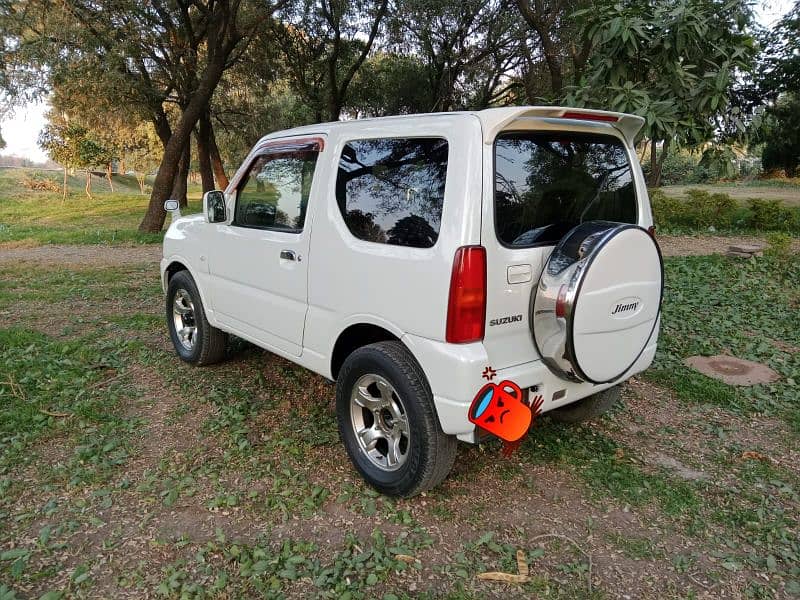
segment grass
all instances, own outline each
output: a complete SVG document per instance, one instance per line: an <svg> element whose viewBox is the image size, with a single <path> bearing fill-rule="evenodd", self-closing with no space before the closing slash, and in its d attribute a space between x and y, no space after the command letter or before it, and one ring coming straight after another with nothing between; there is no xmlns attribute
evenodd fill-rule
<svg viewBox="0 0 800 600"><path fill-rule="evenodd" d="M797 265L768 258L745 261L716 257L667 258L662 341L655 365L645 376L665 388L645 402L634 396L641 382L625 392L629 403L599 422L570 427L543 418L511 461L499 458L499 444L462 449L453 476L433 492L410 500L390 500L365 487L352 470L337 438L332 385L284 360L237 341L227 361L211 368L194 369L175 359L164 333L162 299L155 265L95 268L29 267L23 264L0 267L0 315L7 324L0 327L0 577L0 597L40 597L49 592L71 597L157 596L167 598L246 597L458 598L509 597L692 597L711 585L718 596L790 597L798 588L798 472L787 460L798 441L796 381L800 381L799 356L785 345L799 345ZM734 388L703 377L682 364L687 356L725 351L771 364L783 378L770 386ZM531 566L531 580L522 585L482 582L475 575L487 571L516 572L516 550L522 550ZM649 459L653 453L666 454L708 475L693 482ZM593 591L588 592L589 555L594 556ZM742 459L748 450L764 459Z"/></svg>
<svg viewBox="0 0 800 600"><path fill-rule="evenodd" d="M144 234L136 230L147 209L149 195L141 195L134 176L115 176L115 192L111 192L105 179L95 178L93 198L87 198L83 190L83 175L68 179L69 197L63 201L60 192L27 190L21 182L30 177L49 180L60 185L62 175L58 172L36 172L20 169L0 169L0 243L63 244L140 244L161 243L162 233ZM191 185L189 213L201 210L199 188Z"/></svg>
<svg viewBox="0 0 800 600"><path fill-rule="evenodd" d="M645 376L675 390L680 398L695 403L714 403L729 410L749 415L755 413L780 416L800 433L800 407L796 401L800 392L800 354L796 350L800 345L800 291L795 283L800 280L800 262L796 258L787 264L767 258L736 262L719 255L704 257L687 257L666 261L667 286L660 345L654 365ZM728 354L767 364L782 376L777 382L749 387L733 387L704 376L682 363L685 358L696 355Z"/></svg>
<svg viewBox="0 0 800 600"><path fill-rule="evenodd" d="M723 182L712 184L699 184L664 186L660 188L667 195L675 197L682 197L688 189L699 189L712 193L726 193L743 204L748 198L771 199L779 200L784 204L788 206L800 207L800 179L795 178L791 180L782 179L766 180L754 180L747 182Z"/></svg>

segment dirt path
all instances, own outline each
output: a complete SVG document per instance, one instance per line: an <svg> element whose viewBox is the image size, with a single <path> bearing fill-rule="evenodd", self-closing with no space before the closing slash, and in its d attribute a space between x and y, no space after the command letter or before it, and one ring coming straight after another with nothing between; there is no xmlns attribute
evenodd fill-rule
<svg viewBox="0 0 800 600"><path fill-rule="evenodd" d="M92 267L107 267L146 263L154 263L160 261L162 249L160 245L121 246L87 245L48 245L28 247L11 247L0 245L0 264L27 262L46 265L60 265Z"/></svg>
<svg viewBox="0 0 800 600"><path fill-rule="evenodd" d="M161 246L157 244L129 246L79 245L50 245L23 247L0 244L0 265L9 263L26 262L47 265L61 265L95 267L106 267L158 262L161 257ZM681 236L659 235L658 239L664 256L677 256L706 255L725 252L730 244L740 244L765 243L763 238L754 237L698 236ZM796 252L800 252L800 240L794 240L793 247Z"/></svg>
<svg viewBox="0 0 800 600"><path fill-rule="evenodd" d="M707 255L725 252L730 245L753 244L766 244L764 238L749 236L715 236L711 235L693 236L682 236L658 235L657 237L664 256L684 256ZM795 252L800 252L800 240L794 240L792 245Z"/></svg>

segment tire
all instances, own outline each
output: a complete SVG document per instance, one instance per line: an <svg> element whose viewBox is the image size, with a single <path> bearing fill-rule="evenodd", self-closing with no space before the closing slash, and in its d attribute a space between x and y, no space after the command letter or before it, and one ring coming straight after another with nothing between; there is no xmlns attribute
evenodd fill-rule
<svg viewBox="0 0 800 600"><path fill-rule="evenodd" d="M605 390L571 404L553 410L547 413L553 419L560 422L569 423L580 423L597 417L607 412L620 400L621 396L620 386L615 386Z"/></svg>
<svg viewBox="0 0 800 600"><path fill-rule="evenodd" d="M383 494L401 497L410 497L432 488L444 480L454 464L458 439L442 432L435 409L431 390L421 367L401 343L390 341L376 343L357 349L345 361L339 374L336 391L337 415L340 435L351 461L367 482Z"/></svg>
<svg viewBox="0 0 800 600"><path fill-rule="evenodd" d="M227 333L213 327L207 320L199 291L189 271L183 270L174 274L169 281L166 297L166 317L171 340L179 357L185 362L198 366L212 364L220 361L225 355L228 338Z"/></svg>

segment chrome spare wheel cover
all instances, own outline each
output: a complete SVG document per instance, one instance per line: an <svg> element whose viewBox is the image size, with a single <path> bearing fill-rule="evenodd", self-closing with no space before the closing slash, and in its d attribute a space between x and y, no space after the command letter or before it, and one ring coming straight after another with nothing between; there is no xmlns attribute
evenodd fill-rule
<svg viewBox="0 0 800 600"><path fill-rule="evenodd" d="M173 301L173 321L176 334L179 341L183 348L190 351L194 348L196 340L197 328L195 318L195 309L191 297L187 291L181 288L176 291Z"/></svg>
<svg viewBox="0 0 800 600"><path fill-rule="evenodd" d="M402 401L394 388L386 379L376 374L366 374L359 378L352 390L350 404L351 423L361 451L366 455L372 464L384 471L394 471L400 468L406 461L410 452L410 434L407 414Z"/></svg>
<svg viewBox="0 0 800 600"><path fill-rule="evenodd" d="M571 381L599 384L617 381L634 365L646 348L658 326L663 289L663 265L658 245L647 231L635 225L596 221L581 224L572 229L557 245L548 260L534 293L530 320L534 341L543 361L556 375Z"/></svg>

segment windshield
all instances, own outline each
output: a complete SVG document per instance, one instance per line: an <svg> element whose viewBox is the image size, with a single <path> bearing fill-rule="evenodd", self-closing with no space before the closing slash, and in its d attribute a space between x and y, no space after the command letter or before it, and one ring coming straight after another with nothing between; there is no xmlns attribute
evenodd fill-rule
<svg viewBox="0 0 800 600"><path fill-rule="evenodd" d="M507 246L518 247L557 243L568 231L581 222L597 220L631 223L637 222L637 204L631 168L623 141L614 136L563 132L510 132L499 135L495 143L495 220L498 239Z"/></svg>

